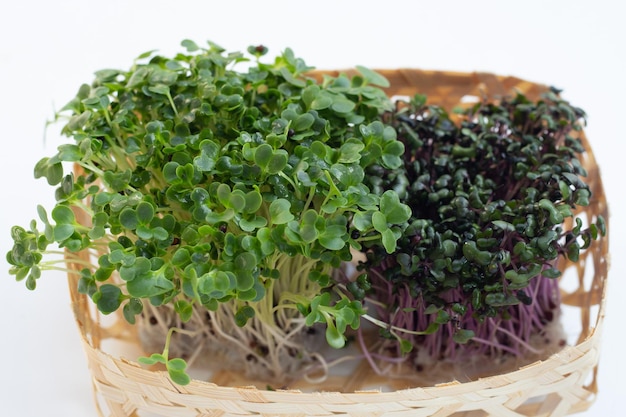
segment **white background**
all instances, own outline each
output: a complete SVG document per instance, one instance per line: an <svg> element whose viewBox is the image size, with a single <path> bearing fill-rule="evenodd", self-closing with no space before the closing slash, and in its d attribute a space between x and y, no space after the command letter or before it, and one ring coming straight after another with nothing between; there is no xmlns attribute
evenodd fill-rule
<svg viewBox="0 0 626 417"><path fill-rule="evenodd" d="M622 357L623 333L624 256L624 187L618 185L624 178L624 127L618 124L624 117L626 39L624 3L616 1L430 1L237 1L118 1L52 1L3 1L0 7L0 140L4 147L0 152L0 253L0 295L0 416L95 416L89 376L70 309L65 276L61 273L49 272L40 281L38 290L32 293L9 277L3 255L10 249L9 227L14 224L26 225L36 214L36 204L53 205L52 189L42 180L33 180L32 169L37 159L50 154L61 141L53 128L44 142L44 122L52 117L53 111L71 99L82 82L91 82L93 71L109 67L126 69L138 54L155 48L167 55L179 50L179 42L187 37L201 43L209 39L232 51L245 49L249 44L269 45L271 55L289 46L309 64L321 68L346 68L359 64L375 68L415 67L429 69L469 71L477 70L512 75L565 89L564 96L589 114L587 132L602 171L611 211L611 238L612 266L609 276L609 301L599 374L599 399L583 416L622 416L624 361Z"/></svg>

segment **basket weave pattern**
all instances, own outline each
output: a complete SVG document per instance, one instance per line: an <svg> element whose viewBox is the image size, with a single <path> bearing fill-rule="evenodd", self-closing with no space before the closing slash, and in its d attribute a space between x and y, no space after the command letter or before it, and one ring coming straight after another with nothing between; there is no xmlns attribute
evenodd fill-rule
<svg viewBox="0 0 626 417"><path fill-rule="evenodd" d="M563 264L570 284L562 292L563 305L576 310L580 321L580 332L577 342L544 360L525 366L517 370L464 383L452 382L435 386L400 389L388 392L369 390L372 385L386 383L363 367L348 377L329 380L322 393L291 390L264 390L238 380L236 375L219 373L209 382L194 380L187 386L179 386L171 382L166 372L146 369L136 363L105 352L102 343L110 340L137 343L135 330L125 323L123 317L114 317L114 323L106 325L87 297L77 292L77 274L69 274L69 285L73 307L91 372L97 410L101 416L122 417L158 416L239 417L253 416L300 417L328 416L373 417L481 417L488 416L509 417L532 416L557 417L585 410L590 406L597 392L597 372L600 338L605 309L606 282L608 267L608 236L593 243L590 248L582 253L580 262L575 265ZM428 96L429 102L450 109L469 97L496 97L518 91L535 100L547 87L515 78L482 73L456 73L402 69L378 71L390 80L389 96L411 96L418 92ZM588 173L587 181L593 194L592 204L580 214L590 221L601 215L608 219L607 205L598 168L586 138L580 134L587 151L581 161ZM68 261L69 269L79 270L83 268ZM339 72L325 72L335 76Z"/></svg>

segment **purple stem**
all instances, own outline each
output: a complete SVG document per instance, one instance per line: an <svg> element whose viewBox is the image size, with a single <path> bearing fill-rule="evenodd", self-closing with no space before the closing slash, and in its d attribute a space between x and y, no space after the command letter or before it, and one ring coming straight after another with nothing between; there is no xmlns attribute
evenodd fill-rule
<svg viewBox="0 0 626 417"><path fill-rule="evenodd" d="M560 303L560 296L558 280L539 276L531 280L523 291L533 301L528 305L521 303L508 307L505 311L511 318L491 317L481 320L474 317L474 311L469 301L464 303L467 309L466 314L440 326L437 332L427 335L416 335L396 330L396 333L413 344L418 349L424 351L433 359L463 360L476 354L493 356L505 353L520 356L530 352L538 352L530 343L531 337L540 333L554 317L554 312ZM386 306L393 306L393 310L377 305L376 314L379 319L397 328L420 332L425 330L435 318L435 314L427 315L424 310L428 307L421 296L412 297L408 285L396 287L378 271L370 275L376 300ZM396 358L401 357L399 343L391 339L381 351L386 362L396 362ZM441 297L448 303L458 302L468 298L457 288L446 291ZM452 339L458 329L472 330L475 335L467 344L458 344ZM375 359L380 360L382 355L366 353L366 357L376 370L381 371L374 363ZM359 331L359 341L365 353L369 351ZM455 318L455 313L449 310L449 314Z"/></svg>

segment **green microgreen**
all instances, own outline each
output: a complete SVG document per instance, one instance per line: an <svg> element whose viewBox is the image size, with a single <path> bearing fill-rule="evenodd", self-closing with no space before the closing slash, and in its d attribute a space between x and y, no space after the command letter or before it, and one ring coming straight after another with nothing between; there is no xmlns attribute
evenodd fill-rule
<svg viewBox="0 0 626 417"><path fill-rule="evenodd" d="M183 321L189 320L195 307L217 312L219 304L235 310L235 326L272 325L277 311L306 311L307 324L322 323L327 326L327 342L334 347L344 346L346 327L357 328L363 309L339 290L331 299L324 288L335 286L330 272L351 258L351 250L381 243L387 252L393 252L411 211L392 190L377 194L363 184L366 169L373 165L392 170L401 166L404 149L393 128L381 123L381 114L393 108L381 87L389 84L385 78L370 69L359 67L359 75L328 77L318 81L306 75L311 69L288 48L272 61L264 60L268 49L259 45L248 49L250 56L238 52L230 53L210 41L206 48L186 39L185 51L168 58L151 51L139 56L130 69L97 71L93 82L81 85L76 95L57 115L57 121L65 121L62 131L71 141L35 165L35 177L44 177L56 190L57 201L49 216L42 207L38 211L43 230L34 221L29 229L15 226L12 231L14 246L7 256L13 274L33 290L42 270L53 266L43 261L51 244L67 249L71 262L82 262L76 254L87 250L98 260L80 273L79 291L89 296L104 315L121 309L126 320L133 324L144 306L171 306ZM153 356L150 362L164 362L176 383L186 383L185 367L165 354ZM73 172L64 171L67 163L78 168Z"/></svg>
<svg viewBox="0 0 626 417"><path fill-rule="evenodd" d="M186 385L190 383L191 379L187 372L187 364L182 358L169 358L169 350L173 333L176 331L180 332L184 332L183 330L175 328L170 328L168 332L164 345L164 349L162 353L154 353L147 357L139 357L138 362L145 365L153 365L160 364L164 365L172 381L180 385Z"/></svg>

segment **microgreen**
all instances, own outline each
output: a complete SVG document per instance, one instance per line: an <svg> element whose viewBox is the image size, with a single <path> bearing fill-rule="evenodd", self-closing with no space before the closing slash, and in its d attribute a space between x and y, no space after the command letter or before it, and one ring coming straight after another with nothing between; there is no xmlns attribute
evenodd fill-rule
<svg viewBox="0 0 626 417"><path fill-rule="evenodd" d="M440 107L426 104L426 96L415 96L409 103L399 103L395 112L389 114L406 149L401 168L392 170L374 165L366 170L366 183L379 194L391 189L396 191L400 201L411 207L412 215L392 255L377 247L368 252L368 261L361 267L369 272L371 289L365 295L356 287L355 292L378 301L380 319L395 331L383 335L397 342L398 351L408 352L407 343L424 345L431 356L447 355L453 357L471 352L502 351L520 354L524 351L533 329L537 330L549 322L558 303L558 277L562 274L556 267L558 258L565 257L575 262L592 241L605 234L604 218L591 219L588 228L582 228L582 219L575 217L576 207L590 204L591 191L582 179L587 175L578 157L584 150L578 135L585 114L550 90L534 103L521 94L495 102L483 101L452 116ZM372 220L373 226L380 231L385 228L378 213Z"/></svg>
<svg viewBox="0 0 626 417"><path fill-rule="evenodd" d="M392 107L381 87L389 84L380 74L360 66L358 76L325 77L320 83L305 74L312 69L288 48L271 62L263 62L267 47L250 47L250 57L238 52L228 53L214 43L204 48L189 40L182 42L187 51L170 58L151 52L140 55L129 70L98 70L92 83L82 85L75 96L56 116L65 122L62 131L72 142L59 146L57 153L36 163L34 176L45 178L56 190L57 201L49 216L43 207L38 210L44 231L34 221L29 229L15 226L12 231L14 246L7 256L13 275L32 289L48 264L43 261L51 244L67 249L71 261L82 262L74 253L89 250L98 260L81 272L79 291L89 296L104 315L122 309L124 318L133 324L144 306L173 306L180 319L189 320L195 307L215 311L223 304L237 312L234 325L245 327L255 317L270 327L275 320L275 308L288 309L290 299L295 298L291 311L305 310L307 324L325 323L330 346L343 347L346 327L357 328L362 310L357 302L348 301L348 293L329 298L325 288L334 286L330 271L352 258L350 250L381 243L388 252L393 252L411 211L392 190L377 195L363 184L366 169L374 165L391 170L401 167L404 148L392 127L382 124L380 115ZM148 361L165 363L174 381L184 384L184 366L163 354ZM66 163L79 167L74 173L65 170ZM90 220L83 225L78 219L85 217Z"/></svg>
<svg viewBox="0 0 626 417"><path fill-rule="evenodd" d="M180 385L186 385L190 383L191 379L187 372L187 364L182 358L169 358L169 348L173 332L178 330L175 328L170 328L165 341L165 347L162 353L154 353L147 357L142 357L138 358L138 362L147 365L153 365L160 364L164 365L172 381Z"/></svg>

